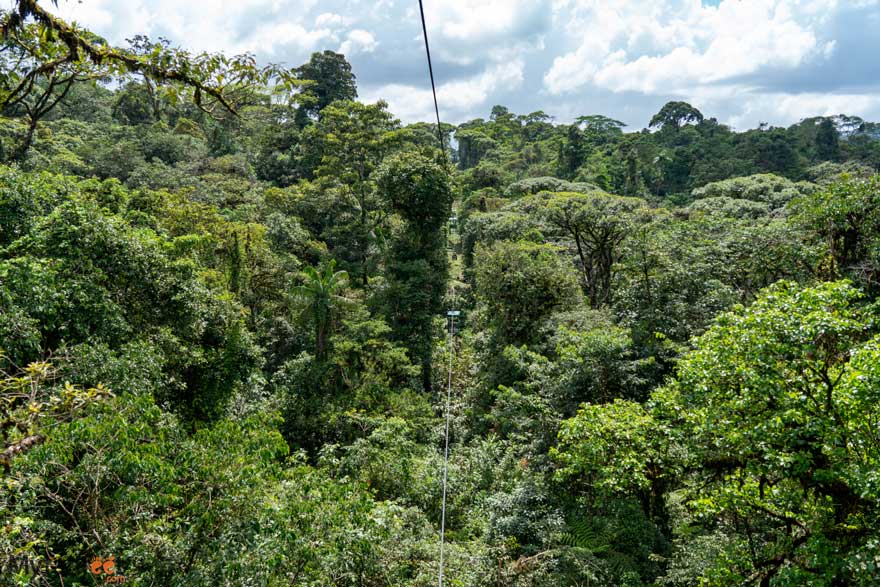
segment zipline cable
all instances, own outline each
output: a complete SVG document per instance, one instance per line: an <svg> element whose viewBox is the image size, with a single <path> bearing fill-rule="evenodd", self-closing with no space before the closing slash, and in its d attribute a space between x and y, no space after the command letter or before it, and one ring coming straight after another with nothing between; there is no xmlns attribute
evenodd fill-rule
<svg viewBox="0 0 880 587"><path fill-rule="evenodd" d="M451 414L452 375L454 347L455 318L459 311L446 312L450 319L450 332L448 342L449 363L448 368L448 379L445 412L444 451L442 474L442 492L440 542L438 587L443 587L444 577L444 558L448 468L449 448L449 437ZM431 56L424 10L423 0L419 0L419 7L430 80L437 124L437 135L444 160L446 157L446 150L441 123ZM454 300L455 291L452 287L452 299Z"/></svg>
<svg viewBox="0 0 880 587"><path fill-rule="evenodd" d="M423 0L419 0L419 4L422 28L427 57L428 66L437 122L437 129L438 139L440 143L441 151L445 156L445 144L441 126L438 103L430 50L428 39L426 23L423 5Z"/></svg>
<svg viewBox="0 0 880 587"><path fill-rule="evenodd" d="M448 367L448 379L445 414L445 432L444 437L445 441L443 466L441 520L440 539L439 577L438 586L443 587L444 571L444 556L445 528L447 493L447 477L449 446L450 412L452 385L452 375L454 344L455 322L455 311L448 312L450 319L450 333L448 341L449 364Z"/></svg>

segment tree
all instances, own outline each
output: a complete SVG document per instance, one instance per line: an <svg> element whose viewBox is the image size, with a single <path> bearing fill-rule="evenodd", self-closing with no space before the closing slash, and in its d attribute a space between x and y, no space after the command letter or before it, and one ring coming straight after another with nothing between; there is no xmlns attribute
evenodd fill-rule
<svg viewBox="0 0 880 587"><path fill-rule="evenodd" d="M37 125L64 100L74 85L89 82L93 83L108 76L116 70L112 66L97 64L82 55L71 59L66 53L68 46L61 41L48 39L38 24L28 24L11 30L0 47L0 67L5 73L0 79L0 111L7 116L21 116L25 121L25 132L19 146L10 158L20 160L24 159L33 141ZM8 14L0 12L0 19L9 18ZM94 43L104 43L94 37Z"/></svg>
<svg viewBox="0 0 880 587"><path fill-rule="evenodd" d="M131 125L142 124L149 124L159 120L157 113L158 109L152 102L151 97L145 84L130 80L117 95L113 107L113 116L122 123Z"/></svg>
<svg viewBox="0 0 880 587"><path fill-rule="evenodd" d="M518 117L522 126L521 133L521 140L523 144L529 144L552 136L554 128L552 123L553 117L540 110Z"/></svg>
<svg viewBox="0 0 880 587"><path fill-rule="evenodd" d="M877 567L864 565L876 555L876 521L880 506L880 494L872 480L879 458L876 428L869 425L878 418L880 341L876 330L876 307L862 303L862 294L846 283L824 283L808 289L782 281L764 291L752 306L723 314L707 333L695 340L695 348L680 361L674 382L654 392L647 407L624 403L584 407L579 416L564 425L558 457L564 465L563 475L588 475L599 485L627 495L653 487L687 507L671 524L691 527L671 561L689 584L739 585L866 584L878 580ZM705 553L695 553L691 545L715 536L719 530L726 537ZM699 564L688 565L688 557L701 556Z"/></svg>
<svg viewBox="0 0 880 587"><path fill-rule="evenodd" d="M340 223L337 216L327 227L328 232L322 235L330 242L333 255L345 264L365 287L374 268L376 243L379 239L379 230L388 213L384 201L377 193L373 173L385 156L399 144L399 123L387 110L387 104L380 102L374 105L366 105L356 102L335 102L323 110L321 119L304 132L306 156L318 162L314 172L318 180L316 188L328 191L349 221Z"/></svg>
<svg viewBox="0 0 880 587"><path fill-rule="evenodd" d="M600 115L588 115L577 117L576 123L583 131L587 142L592 145L603 145L614 141L622 135L622 129L627 125L624 122Z"/></svg>
<svg viewBox="0 0 880 587"><path fill-rule="evenodd" d="M815 140L816 157L820 161L836 161L839 156L839 142L838 133L833 121L829 118L823 118L818 124Z"/></svg>
<svg viewBox="0 0 880 587"><path fill-rule="evenodd" d="M253 57L247 54L230 57L220 54L203 53L194 55L184 50L173 49L162 43L149 43L143 36L135 39L132 52L112 47L91 33L65 22L44 9L37 0L16 0L11 10L0 13L0 27L5 38L32 34L37 41L32 45L21 45L27 52L27 56L40 64L18 77L21 72L14 72L6 92L0 91L0 106L19 95L22 88L30 88L39 76L57 69L63 70L77 64L81 67L107 68L118 76L133 75L161 83L170 100L176 101L181 95L191 99L194 105L211 116L235 115L238 104L251 100L254 89L268 86L293 87L294 81L286 69L274 64L258 67ZM51 47L51 55L45 52Z"/></svg>
<svg viewBox="0 0 880 587"><path fill-rule="evenodd" d="M432 241L434 233L440 232L448 220L451 209L453 194L450 178L450 171L442 163L421 154L399 153L389 156L377 171L377 186L380 192L389 202L392 208L409 224L414 234L424 237Z"/></svg>
<svg viewBox="0 0 880 587"><path fill-rule="evenodd" d="M707 184L692 191L692 198L699 199L713 197L724 197L764 203L772 210L780 209L797 197L811 194L817 191L817 186L808 182L794 182L784 177L771 174L756 174L751 176L733 178Z"/></svg>
<svg viewBox="0 0 880 587"><path fill-rule="evenodd" d="M0 262L0 336L8 354L19 364L26 364L74 345L104 345L115 352L136 340L148 342L167 381L153 391L166 408L177 412L192 422L213 420L219 417L237 386L247 379L259 360L252 335L244 325L242 308L226 289L208 284L199 276L195 263L176 263L172 258L173 244L150 229L133 227L111 209L123 206L128 194L116 181L97 189L95 180L72 185L67 200L38 221L28 234L12 245L16 254Z"/></svg>
<svg viewBox="0 0 880 587"><path fill-rule="evenodd" d="M751 160L751 164L747 169L764 173L775 173L796 178L802 174L802 161L783 129L774 128L767 130L752 130L742 134L740 143L737 148L740 157L746 161Z"/></svg>
<svg viewBox="0 0 880 587"><path fill-rule="evenodd" d="M497 142L479 130L466 128L462 125L455 133L455 138L458 144L458 153L459 167L463 170L472 168L477 166L483 158L497 146Z"/></svg>
<svg viewBox="0 0 880 587"><path fill-rule="evenodd" d="M622 193L627 196L636 196L642 193L643 182L640 173L638 152L635 147L631 147L624 155L624 168Z"/></svg>
<svg viewBox="0 0 880 587"><path fill-rule="evenodd" d="M751 307L723 315L679 366L677 379L669 389L656 395L657 413L675 422L674 412L685 406L704 406L685 414L680 438L687 444L695 476L687 483L690 505L700 515L720 520L739 541L759 545L749 556L718 557L711 576L731 578L719 584L756 582L792 585L814 580L823 585L847 583L865 572L857 562L874 550L871 543L880 495L868 479L879 458L875 431L868 424L878 417L878 341L873 326L873 309L860 304L861 293L845 283L828 283L805 289L783 281L765 291Z"/></svg>
<svg viewBox="0 0 880 587"><path fill-rule="evenodd" d="M559 163L560 175L569 180L574 178L579 167L583 164L585 157L585 148L582 133L576 125L570 125L568 128L565 142L560 144Z"/></svg>
<svg viewBox="0 0 880 587"><path fill-rule="evenodd" d="M163 113L169 105L156 82L148 75L134 75L140 80L127 83L124 91L119 93L114 108L114 116L118 117L129 124L152 122L162 120ZM143 35L137 35L131 39L127 39L131 53L141 57L147 57L154 52L159 53L169 50L170 42L166 39L161 38L156 42Z"/></svg>
<svg viewBox="0 0 880 587"><path fill-rule="evenodd" d="M406 342L414 361L421 365L424 390L430 390L432 382L433 319L442 309L448 272L443 229L450 215L453 196L448 169L444 165L424 156L410 153L401 153L388 157L377 172L378 189L406 224L394 243L387 263L389 286L388 299L390 321L399 340Z"/></svg>
<svg viewBox="0 0 880 587"><path fill-rule="evenodd" d="M669 431L643 406L635 402L619 399L605 404L584 404L575 417L563 422L559 432L559 444L549 452L560 465L556 479L568 481L584 476L591 479L593 488L606 495L613 496L636 495L646 516L661 525L668 534L668 514L665 502L667 489L676 478L676 455L670 448Z"/></svg>
<svg viewBox="0 0 880 587"><path fill-rule="evenodd" d="M95 582L87 564L96 557L115 556L117 574L156 585L209 587L220 581L227 584L290 584L318 585L330 579L334 585L353 587L390 579L401 583L416 555L404 552L419 543L423 518L408 518L418 526L406 530L398 508L377 503L364 483L357 481L341 483L328 472L308 465L301 456L292 455L276 428L276 419L264 414L225 420L191 433L161 410L147 393L129 392L94 404L73 422L53 421L52 440L19 457L0 488L0 512L5 524L0 536L0 585L50 585L62 581L66 584Z"/></svg>
<svg viewBox="0 0 880 587"><path fill-rule="evenodd" d="M499 339L500 349L507 344L519 345L535 342L539 335L537 326L555 311L576 306L579 297L576 279L569 264L560 260L556 246L525 242L513 242L501 241L490 247L478 248L475 263L476 295L486 308L485 319Z"/></svg>
<svg viewBox="0 0 880 587"><path fill-rule="evenodd" d="M14 460L46 441L46 427L71 420L90 403L111 397L112 393L101 384L86 389L67 383L61 385L57 384L58 369L49 362L35 362L30 364L19 373L6 373L0 370L0 433L2 440L0 447L0 465L4 474L9 474Z"/></svg>
<svg viewBox="0 0 880 587"><path fill-rule="evenodd" d="M289 186L307 174L297 155L300 149L301 133L294 119L295 114L293 105L275 103L252 109L248 113L247 122L255 155L254 167L257 177L281 187Z"/></svg>
<svg viewBox="0 0 880 587"><path fill-rule="evenodd" d="M673 101L665 104L658 113L653 116L649 124L649 128L658 128L662 130L677 130L684 125L702 122L704 117L700 111L686 102L677 101Z"/></svg>
<svg viewBox="0 0 880 587"><path fill-rule="evenodd" d="M642 200L609 195L600 192L589 194L565 193L549 194L545 192L524 201L523 206L540 214L572 240L581 271L582 285L592 307L597 308L610 304L613 300L612 289L615 267L622 253L622 243L631 231L639 209L645 207Z"/></svg>
<svg viewBox="0 0 880 587"><path fill-rule="evenodd" d="M848 276L856 279L873 292L880 286L880 258L877 253L880 240L880 176L875 175L865 179L845 175L841 180L791 202L790 208L794 213L795 222L810 232L813 239L824 244L829 260L822 269L829 277Z"/></svg>
<svg viewBox="0 0 880 587"><path fill-rule="evenodd" d="M331 103L338 101L354 101L357 96L356 79L348 62L343 55L329 50L313 53L308 62L292 70L293 78L302 82L309 82L303 89L297 97L300 105L296 115L296 121L302 129L309 121L318 117L320 112Z"/></svg>
<svg viewBox="0 0 880 587"><path fill-rule="evenodd" d="M306 306L306 312L315 325L315 357L318 362L325 362L330 346L330 339L336 318L336 309L348 300L336 293L344 289L349 275L344 271L335 271L336 261L332 260L322 266L318 267L307 267L303 269L304 284L294 289L297 300Z"/></svg>

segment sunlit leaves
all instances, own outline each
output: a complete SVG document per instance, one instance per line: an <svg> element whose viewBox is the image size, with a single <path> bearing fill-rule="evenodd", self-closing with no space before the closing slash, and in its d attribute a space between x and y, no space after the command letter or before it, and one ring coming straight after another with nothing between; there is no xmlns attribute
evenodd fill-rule
<svg viewBox="0 0 880 587"><path fill-rule="evenodd" d="M720 526L729 537L741 537L723 547L726 553L698 572L712 585L731 585L779 576L780 585L795 585L821 567L825 581L849 577L873 531L878 508L876 406L878 402L876 308L864 303L862 294L846 283L825 283L808 289L783 281L763 292L752 306L723 314L679 364L675 381L655 392L647 406L623 402L599 406L588 405L562 427L556 452L560 478L584 480L594 488L639 495L660 485L675 491L675 501L684 498L691 521L709 532ZM674 560L675 573L683 573L687 562ZM735 547L739 540L750 543L751 553ZM682 546L679 556L688 556L689 546Z"/></svg>
<svg viewBox="0 0 880 587"><path fill-rule="evenodd" d="M85 407L94 402L111 397L112 393L100 383L93 387L83 388L67 382L60 384L57 380L57 368L47 362L33 362L17 372L7 373L0 371L0 422L2 429L3 444L0 450L0 465L7 474L14 460L45 441L46 427L74 418Z"/></svg>

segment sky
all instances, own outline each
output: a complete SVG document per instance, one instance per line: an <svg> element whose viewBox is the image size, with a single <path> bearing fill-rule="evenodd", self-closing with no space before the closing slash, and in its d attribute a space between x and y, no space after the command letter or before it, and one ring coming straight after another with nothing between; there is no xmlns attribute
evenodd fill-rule
<svg viewBox="0 0 880 587"><path fill-rule="evenodd" d="M424 0L442 120L456 124L474 118L488 118L492 106L499 103L520 114L542 110L562 124L586 114L602 114L624 121L630 129L643 128L666 101L683 100L740 131L763 122L782 127L810 116L845 113L880 122L880 0ZM45 0L43 4L67 19L74 20L118 45L137 33L164 37L185 49L255 54L259 61L299 66L315 51L327 49L343 52L352 64L362 101L387 100L391 111L405 123L434 118L417 0L80 0L60 0L57 9Z"/></svg>

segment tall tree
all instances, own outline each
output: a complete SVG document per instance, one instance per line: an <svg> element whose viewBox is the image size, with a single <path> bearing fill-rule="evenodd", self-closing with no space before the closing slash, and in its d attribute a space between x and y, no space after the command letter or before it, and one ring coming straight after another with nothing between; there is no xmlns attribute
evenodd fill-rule
<svg viewBox="0 0 880 587"><path fill-rule="evenodd" d="M591 142L595 144L602 144L622 135L622 128L626 126L626 123L601 115L585 115L577 118L576 122L580 128L582 128Z"/></svg>
<svg viewBox="0 0 880 587"><path fill-rule="evenodd" d="M839 142L838 133L833 121L829 118L823 118L819 124L816 132L815 145L817 159L821 161L836 161L839 155Z"/></svg>
<svg viewBox="0 0 880 587"><path fill-rule="evenodd" d="M315 119L322 110L330 104L336 101L351 101L357 97L356 79L348 62L344 55L328 50L313 53L309 61L292 71L293 77L302 82L309 82L298 96L300 106L296 115L296 120L300 127L305 126L311 120Z"/></svg>
<svg viewBox="0 0 880 587"><path fill-rule="evenodd" d="M828 258L821 269L825 277L837 278L844 277L855 279L871 292L880 291L880 176L874 175L867 179L846 176L822 190L793 200L790 205L795 222L809 231L811 237L823 243Z"/></svg>
<svg viewBox="0 0 880 587"><path fill-rule="evenodd" d="M304 136L306 156L319 162L314 172L320 183L335 193L338 206L352 221L344 223L336 219L327 228L334 256L344 262L364 287L375 268L376 243L379 239L380 228L387 214L387 207L377 192L373 172L383 159L399 142L399 123L387 110L387 104L380 102L374 105L367 105L356 102L335 102L323 110L320 121L306 130Z"/></svg>
<svg viewBox="0 0 880 587"><path fill-rule="evenodd" d="M379 190L406 224L393 245L388 263L389 293L388 297L390 320L398 338L407 344L414 362L419 361L424 389L431 390L431 373L433 338L433 318L442 308L448 271L443 228L450 214L453 194L448 167L422 155L411 153L399 153L387 159L378 172Z"/></svg>
<svg viewBox="0 0 880 587"><path fill-rule="evenodd" d="M878 582L878 567L861 563L874 555L880 497L875 480L880 455L877 431L880 347L876 331L876 307L861 302L862 294L846 283L824 283L808 289L782 281L763 292L752 306L723 314L708 332L694 341L695 349L680 360L676 379L654 393L646 406L620 401L606 405L585 405L577 417L563 424L557 456L562 464L561 478L588 480L590 485L613 493L640 497L656 523L665 524L671 502L685 507L674 529L688 533L670 559L680 585L866 585Z"/></svg>
<svg viewBox="0 0 880 587"><path fill-rule="evenodd" d="M673 101L665 104L658 113L653 116L649 124L651 128L669 129L676 130L684 125L702 122L704 117L700 111L688 103L680 101Z"/></svg>
<svg viewBox="0 0 880 587"><path fill-rule="evenodd" d="M638 210L645 207L641 199L615 196L602 193L587 194L567 193L549 194L545 192L532 197L523 202L527 210L532 208L572 239L579 266L581 270L582 286L593 308L598 308L612 303L612 288L615 268L623 251L622 243L632 231Z"/></svg>
<svg viewBox="0 0 880 587"><path fill-rule="evenodd" d="M558 159L560 175L566 179L573 179L575 176L579 167L583 164L585 156L585 148L583 134L577 125L569 125L566 134L566 138L564 142L560 143L560 150Z"/></svg>

